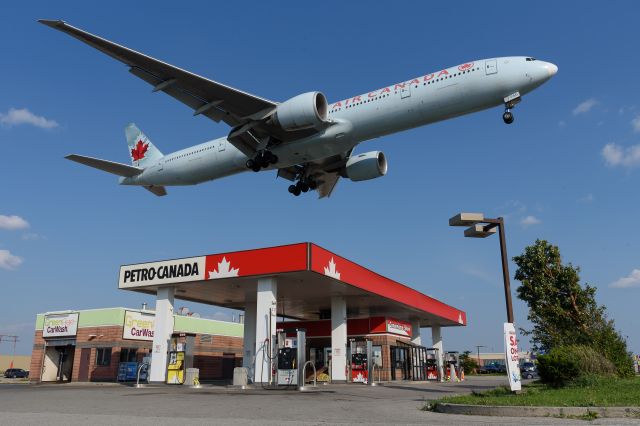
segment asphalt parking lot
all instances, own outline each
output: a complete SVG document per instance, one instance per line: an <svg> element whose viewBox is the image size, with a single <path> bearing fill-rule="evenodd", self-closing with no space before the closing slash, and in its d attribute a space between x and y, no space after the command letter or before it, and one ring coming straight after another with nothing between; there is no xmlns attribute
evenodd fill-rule
<svg viewBox="0 0 640 426"><path fill-rule="evenodd" d="M151 386L139 389L118 384L44 384L36 385L0 384L0 425L176 425L197 425L220 424L238 425L325 424L432 424L447 425L470 424L482 425L507 424L586 424L580 420L541 418L504 418L450 415L421 411L425 401L448 395L490 388L503 383L504 377L473 377L462 383L391 383L376 387L360 385L334 385L320 386L318 391L304 393L293 390L240 390L217 386L203 386L200 390L177 386ZM588 424L638 424L637 420L603 419Z"/></svg>

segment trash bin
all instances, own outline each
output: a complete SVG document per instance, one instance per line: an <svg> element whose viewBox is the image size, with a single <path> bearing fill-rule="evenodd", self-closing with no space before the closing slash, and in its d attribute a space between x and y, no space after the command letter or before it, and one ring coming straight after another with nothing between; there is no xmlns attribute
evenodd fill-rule
<svg viewBox="0 0 640 426"><path fill-rule="evenodd" d="M189 386L199 385L199 369L197 368L187 368L186 371L185 382L183 383Z"/></svg>
<svg viewBox="0 0 640 426"><path fill-rule="evenodd" d="M234 369L233 380L233 385L236 386L247 386L248 384L248 369L245 367L235 367Z"/></svg>

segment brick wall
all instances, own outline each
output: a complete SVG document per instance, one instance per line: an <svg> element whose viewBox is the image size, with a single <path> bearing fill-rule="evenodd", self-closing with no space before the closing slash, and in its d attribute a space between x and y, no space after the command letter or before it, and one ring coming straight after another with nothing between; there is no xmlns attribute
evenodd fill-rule
<svg viewBox="0 0 640 426"><path fill-rule="evenodd" d="M152 345L150 341L122 340L123 326L103 326L101 327L87 327L79 328L76 337L76 344L73 356L72 381L78 381L81 377L81 370L83 349L89 352L87 381L116 381L121 352L122 348L137 348L137 361L142 361L142 357L150 352ZM194 368L201 368L200 375L201 380L218 380L231 378L233 373L233 367L242 365L242 338L235 337L203 335L195 337L194 352ZM30 380L36 382L41 381L41 373L45 355L44 351L45 341L42 337L42 331L38 330L35 334L30 370ZM112 348L110 366L96 366L97 348Z"/></svg>

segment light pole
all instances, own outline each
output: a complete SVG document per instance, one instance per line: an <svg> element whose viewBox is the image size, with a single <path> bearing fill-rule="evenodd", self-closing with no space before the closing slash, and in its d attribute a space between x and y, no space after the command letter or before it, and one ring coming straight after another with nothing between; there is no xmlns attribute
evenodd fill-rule
<svg viewBox="0 0 640 426"><path fill-rule="evenodd" d="M461 213L449 219L449 226L469 226L464 232L464 237L475 238L485 238L494 234L498 231L500 242L502 269L508 323L514 323L514 319L511 294L505 234L504 225L504 221L502 217L494 218L485 218L483 213Z"/></svg>
<svg viewBox="0 0 640 426"><path fill-rule="evenodd" d="M478 367L480 367L480 351L479 353L480 348L484 348L487 346L483 345L476 345L477 351L477 359Z"/></svg>

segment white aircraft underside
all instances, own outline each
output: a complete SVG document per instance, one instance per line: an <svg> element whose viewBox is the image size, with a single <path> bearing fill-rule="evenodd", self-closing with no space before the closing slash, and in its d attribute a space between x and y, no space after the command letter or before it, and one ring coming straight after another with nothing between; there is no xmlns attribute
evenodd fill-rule
<svg viewBox="0 0 640 426"><path fill-rule="evenodd" d="M352 151L360 142L416 127L501 105L505 106L504 121L509 124L514 121L511 109L522 97L551 78L559 70L554 64L529 57L505 57L477 60L424 75L330 104L320 92L309 92L280 103L258 97L191 73L93 35L60 21L40 20L44 24L68 34L128 65L133 74L153 85L153 91L162 91L191 107L196 115L203 115L217 122L223 121L233 127L228 136L164 155L132 123L126 130L133 166L74 154L66 158L121 176L120 184L142 186L157 195L166 195L165 186L192 185L251 170L278 170L278 175L296 183L289 186L289 192L295 195L315 189L321 198L330 195L341 176L356 181L372 179L386 174L387 164L384 154L379 150L355 155Z"/></svg>

